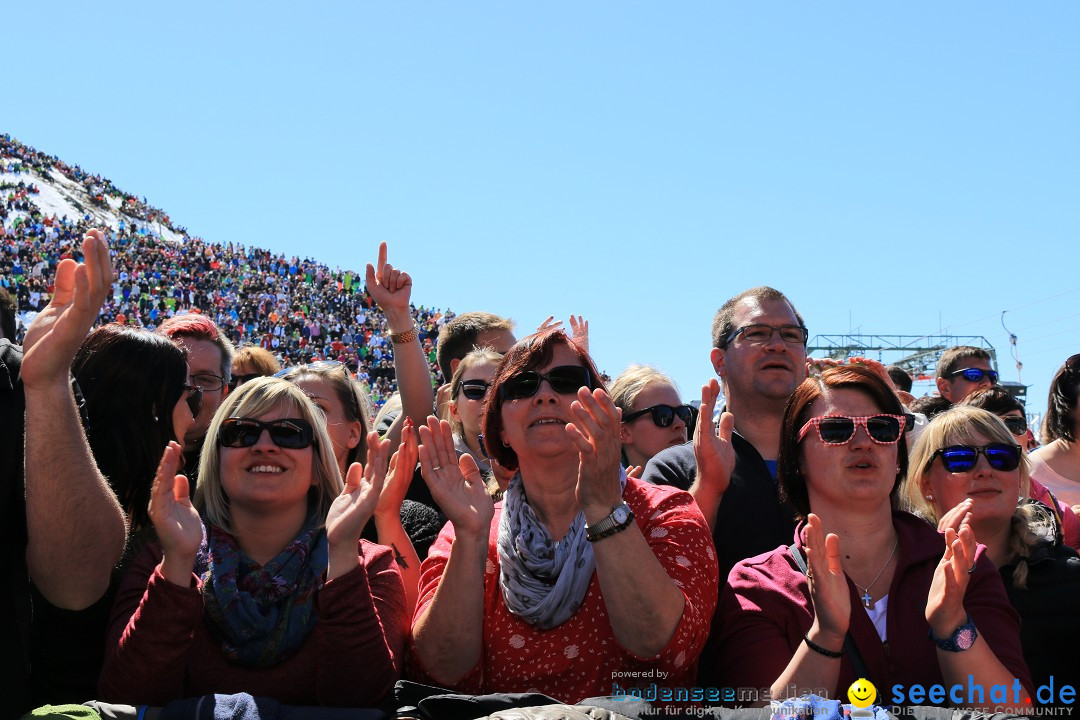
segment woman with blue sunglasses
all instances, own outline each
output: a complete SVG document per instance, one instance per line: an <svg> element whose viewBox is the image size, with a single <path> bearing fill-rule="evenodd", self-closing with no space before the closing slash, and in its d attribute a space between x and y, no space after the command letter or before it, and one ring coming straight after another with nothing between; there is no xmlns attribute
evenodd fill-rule
<svg viewBox="0 0 1080 720"><path fill-rule="evenodd" d="M1080 595L1080 556L1062 543L1061 532L1049 507L1028 499L1029 465L1012 433L997 416L978 408L960 405L936 417L912 449L911 469L900 493L909 507L944 531L969 524L1000 573L1012 604L1022 617L1021 636L1024 654L1036 686L1045 685L1053 674L1055 686L1080 685L1080 667L1074 658L1080 642L1080 608L1066 599Z"/></svg>
<svg viewBox="0 0 1080 720"><path fill-rule="evenodd" d="M177 473L181 446L170 442L157 471L148 511L160 542L148 545L124 578L114 606L98 697L134 705L162 706L179 698L218 693L246 692L295 705L370 707L378 704L398 680L408 623L405 591L391 549L359 539L379 500L386 472L389 443L370 432L366 465L352 464L344 485L320 411L298 386L278 378L258 378L229 394L211 422L200 459L199 484L192 499L186 477Z"/></svg>
<svg viewBox="0 0 1080 720"><path fill-rule="evenodd" d="M693 684L693 667L705 640L717 592L717 556L705 521L689 493L628 478L620 466L620 414L602 387L595 365L584 350L560 330L548 330L523 339L511 348L500 363L488 395L484 417L486 450L504 467L516 471L501 502L493 506L472 455L457 456L449 424L431 417L421 430L421 465L424 477L450 521L423 564L419 603L413 619L410 676L468 693L539 691L568 703L613 692L613 687L662 686L688 687Z"/></svg>

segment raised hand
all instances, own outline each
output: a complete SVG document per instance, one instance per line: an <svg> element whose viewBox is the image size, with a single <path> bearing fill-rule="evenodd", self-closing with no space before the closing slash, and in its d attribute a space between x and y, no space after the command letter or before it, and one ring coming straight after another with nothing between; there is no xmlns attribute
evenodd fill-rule
<svg viewBox="0 0 1080 720"><path fill-rule="evenodd" d="M454 448L452 429L448 422L429 416L426 424L419 428L420 439L419 454L422 475L436 501L451 522L458 537L471 536L486 543L494 510L494 504L487 492L483 478L473 458L468 453L459 458Z"/></svg>
<svg viewBox="0 0 1080 720"><path fill-rule="evenodd" d="M972 519L973 499L968 498L942 515L939 520L938 525L939 532L944 532L949 528L958 533L965 523L970 524Z"/></svg>
<svg viewBox="0 0 1080 720"><path fill-rule="evenodd" d="M390 460L385 484L379 497L378 504L374 512L376 517L384 517L392 519L400 516L400 509L411 484L419 455L417 436L410 418L406 418L403 424L400 444Z"/></svg>
<svg viewBox="0 0 1080 720"><path fill-rule="evenodd" d="M366 286L369 293L386 316L392 332L405 332L412 327L410 304L412 280L409 274L398 269L387 262L387 243L380 243L377 265L366 264Z"/></svg>
<svg viewBox="0 0 1080 720"><path fill-rule="evenodd" d="M620 433L621 423L621 412L603 389L579 388L576 400L570 405L574 421L566 426L566 432L579 451L579 468L576 492L579 505L586 514L586 518L595 521L607 516L621 500L620 473L621 445Z"/></svg>
<svg viewBox="0 0 1080 720"><path fill-rule="evenodd" d="M589 349L589 323L579 315L575 318L572 314L569 320L572 333L572 341L584 352L588 355Z"/></svg>
<svg viewBox="0 0 1080 720"><path fill-rule="evenodd" d="M162 573L168 581L188 588L196 556L204 534L202 522L190 499L188 478L177 473L182 457L182 447L175 441L169 441L158 467L151 492L149 515L163 549Z"/></svg>
<svg viewBox="0 0 1080 720"><path fill-rule="evenodd" d="M327 573L327 581L342 575L358 565L357 545L363 529L372 517L382 492L386 472L389 441L381 440L376 432L372 431L366 439L368 445L367 464L353 463L347 471L345 485L341 493L333 502L328 512L325 524L329 549L329 565Z"/></svg>
<svg viewBox="0 0 1080 720"><path fill-rule="evenodd" d="M62 260L57 267L53 297L45 309L37 315L28 329L23 345L24 355L21 377L25 386L31 388L58 381L67 382L71 362L78 348L97 319L112 283L113 271L103 231L94 229L85 234L82 247L85 262L78 263L69 258Z"/></svg>
<svg viewBox="0 0 1080 720"><path fill-rule="evenodd" d="M805 532L805 547L808 570L807 579L815 614L814 623L808 636L831 649L838 649L842 644L849 627L851 611L850 594L840 555L840 541L837 535L831 533L826 535L820 518L812 512L808 517Z"/></svg>
<svg viewBox="0 0 1080 720"><path fill-rule="evenodd" d="M697 467L697 482L701 490L718 499L727 489L736 459L736 454L730 440L734 429L734 416L726 411L722 415L717 429L714 433L711 426L716 402L719 396L720 388L718 381L713 377L702 389L701 402L693 437L693 445Z"/></svg>
<svg viewBox="0 0 1080 720"><path fill-rule="evenodd" d="M975 566L976 543L973 531L969 525L963 524L958 532L948 527L945 532L946 549L936 569L928 596L925 612L925 617L936 636L941 638L948 637L965 622L967 615L963 603L970 575Z"/></svg>

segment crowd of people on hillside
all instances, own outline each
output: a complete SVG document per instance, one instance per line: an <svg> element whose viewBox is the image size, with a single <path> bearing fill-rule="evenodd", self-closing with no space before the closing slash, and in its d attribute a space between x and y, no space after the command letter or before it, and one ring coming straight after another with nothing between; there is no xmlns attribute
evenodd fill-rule
<svg viewBox="0 0 1080 720"><path fill-rule="evenodd" d="M861 679L877 687L876 705L943 705L1029 711L1032 705L1070 705L1080 678L1073 656L1080 637L1080 610L1070 599L1080 587L1080 354L1066 359L1052 381L1041 447L1034 448L1020 404L1002 389L985 349L952 347L938 359L934 412L919 411L902 371L866 358L822 360L807 357L808 325L787 295L771 287L753 287L728 298L715 313L709 359L715 373L692 405L658 369L636 364L610 380L589 355L588 321L572 316L565 330L552 318L520 339L511 320L483 310L447 316L412 306L412 280L383 243L362 274L334 273L313 262L193 242L183 246L123 229L88 229L80 222L32 217L17 228L5 221L3 274L13 282L0 295L1 526L7 535L0 573L16 581L0 597L13 709L83 701L101 716L201 717L209 704L224 716L251 717L273 700L319 716L318 707L368 708L393 714L426 698L426 717L485 717L495 708L524 705L524 717L560 717L556 705L602 706L611 718L723 715L725 705L783 700L805 692L836 699ZM36 301L31 325L16 338L15 310ZM227 703L255 703L228 715Z"/></svg>

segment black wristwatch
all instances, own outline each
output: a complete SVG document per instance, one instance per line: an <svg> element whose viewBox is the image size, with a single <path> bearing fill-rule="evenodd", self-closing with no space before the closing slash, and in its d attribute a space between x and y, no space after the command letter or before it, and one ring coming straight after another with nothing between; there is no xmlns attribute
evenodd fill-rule
<svg viewBox="0 0 1080 720"><path fill-rule="evenodd" d="M960 626L947 638L940 638L934 635L932 627L929 633L930 637L940 649L950 652L961 652L967 650L973 646L975 640L978 636L974 623L968 615L965 623Z"/></svg>
<svg viewBox="0 0 1080 720"><path fill-rule="evenodd" d="M627 503L625 501L614 507L610 515L593 525L586 524L586 539L590 542L595 542L618 533L630 526L634 519L634 515Z"/></svg>

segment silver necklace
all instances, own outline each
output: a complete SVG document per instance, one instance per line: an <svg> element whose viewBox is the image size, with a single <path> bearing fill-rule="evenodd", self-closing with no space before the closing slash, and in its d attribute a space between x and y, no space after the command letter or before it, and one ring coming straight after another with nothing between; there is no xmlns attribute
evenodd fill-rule
<svg viewBox="0 0 1080 720"><path fill-rule="evenodd" d="M865 588L860 588L864 591L861 597L864 607L868 609L874 609L874 604L873 599L869 592L869 588L873 586L881 576L885 569L891 561L898 547L899 537L897 536L894 546L888 558L875 577ZM855 587L859 588L857 583Z"/></svg>

